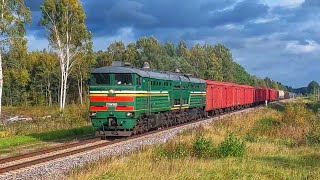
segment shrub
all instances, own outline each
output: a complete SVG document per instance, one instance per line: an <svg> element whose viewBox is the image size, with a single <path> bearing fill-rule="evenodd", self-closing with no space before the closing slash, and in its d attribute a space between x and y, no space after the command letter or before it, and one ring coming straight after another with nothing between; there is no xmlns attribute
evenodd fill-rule
<svg viewBox="0 0 320 180"><path fill-rule="evenodd" d="M218 150L218 155L221 157L230 157L228 156L237 157L241 157L245 154L246 148L246 147L245 143L235 136L236 135L231 134L219 145Z"/></svg>
<svg viewBox="0 0 320 180"><path fill-rule="evenodd" d="M196 155L198 157L209 157L213 155L214 149L214 148L212 140L201 135L202 136L197 136L193 143L193 149L194 155Z"/></svg>

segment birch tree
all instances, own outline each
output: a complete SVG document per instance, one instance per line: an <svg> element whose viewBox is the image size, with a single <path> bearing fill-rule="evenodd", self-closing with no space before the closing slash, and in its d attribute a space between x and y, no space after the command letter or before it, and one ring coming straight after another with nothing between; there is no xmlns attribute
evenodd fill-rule
<svg viewBox="0 0 320 180"><path fill-rule="evenodd" d="M25 7L24 0L0 0L0 119L1 117L1 108L3 84L2 58L3 54L8 48L10 44L18 42L15 40L19 39L18 40L24 37L25 31L24 27L25 23L30 23L30 12L29 8Z"/></svg>
<svg viewBox="0 0 320 180"><path fill-rule="evenodd" d="M48 33L48 38L50 45L55 51L59 57L60 69L61 73L60 88L60 95L59 100L60 106L60 110L64 109L66 102L67 92L68 78L70 74L72 68L76 65L78 60L82 58L78 56L80 55L86 56L86 52L90 51L91 47L91 33L87 29L85 23L86 17L82 6L79 0L45 0L43 5L41 6L42 14L41 25L44 26Z"/></svg>

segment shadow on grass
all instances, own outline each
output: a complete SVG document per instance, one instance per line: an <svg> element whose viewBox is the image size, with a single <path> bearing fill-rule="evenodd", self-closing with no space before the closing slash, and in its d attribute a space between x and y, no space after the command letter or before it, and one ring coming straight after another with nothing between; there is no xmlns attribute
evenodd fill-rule
<svg viewBox="0 0 320 180"><path fill-rule="evenodd" d="M49 141L60 142L64 139L66 139L78 137L86 135L94 135L94 128L91 126L86 126L84 127L69 129L60 130L47 132L30 134L26 136L29 136L40 141Z"/></svg>
<svg viewBox="0 0 320 180"><path fill-rule="evenodd" d="M320 155L319 155L311 154L313 155L308 155L295 158L291 158L280 156L259 157L258 156L257 160L264 161L268 162L277 167L281 166L285 168L319 168L320 166Z"/></svg>
<svg viewBox="0 0 320 180"><path fill-rule="evenodd" d="M285 110L284 104L277 102L273 103L268 104L268 107L279 111L282 112Z"/></svg>

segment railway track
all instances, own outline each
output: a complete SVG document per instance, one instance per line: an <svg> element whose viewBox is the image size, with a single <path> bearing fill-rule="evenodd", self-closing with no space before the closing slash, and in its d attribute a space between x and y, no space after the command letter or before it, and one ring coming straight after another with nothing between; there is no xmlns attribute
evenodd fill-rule
<svg viewBox="0 0 320 180"><path fill-rule="evenodd" d="M80 153L88 151L102 147L118 143L132 139L136 139L145 136L167 130L183 126L204 120L212 118L212 117L195 121L191 121L186 123L180 124L166 128L155 130L140 134L130 137L114 139L104 140L103 141L98 138L91 139L82 141L76 143L72 143L52 148L40 151L33 152L12 157L5 158L0 160L0 174L8 173L9 172L28 167L42 163L61 158ZM236 110L232 112L226 113L223 115L237 112Z"/></svg>
<svg viewBox="0 0 320 180"><path fill-rule="evenodd" d="M18 169L29 166L29 165L36 164L50 160L50 156L54 156L59 154L71 152L76 149L78 149L82 147L87 147L91 145L89 144L101 143L100 138L91 138L93 139L89 139L77 142L71 143L66 144L55 147L42 150L19 155L6 158L0 159L0 174ZM48 160L45 159L47 158Z"/></svg>

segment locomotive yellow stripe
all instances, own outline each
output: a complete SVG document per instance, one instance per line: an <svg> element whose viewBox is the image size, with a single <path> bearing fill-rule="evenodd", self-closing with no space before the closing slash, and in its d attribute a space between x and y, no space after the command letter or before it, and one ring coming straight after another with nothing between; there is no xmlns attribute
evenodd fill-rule
<svg viewBox="0 0 320 180"><path fill-rule="evenodd" d="M90 94L90 97L97 96L108 96L108 94Z"/></svg>

